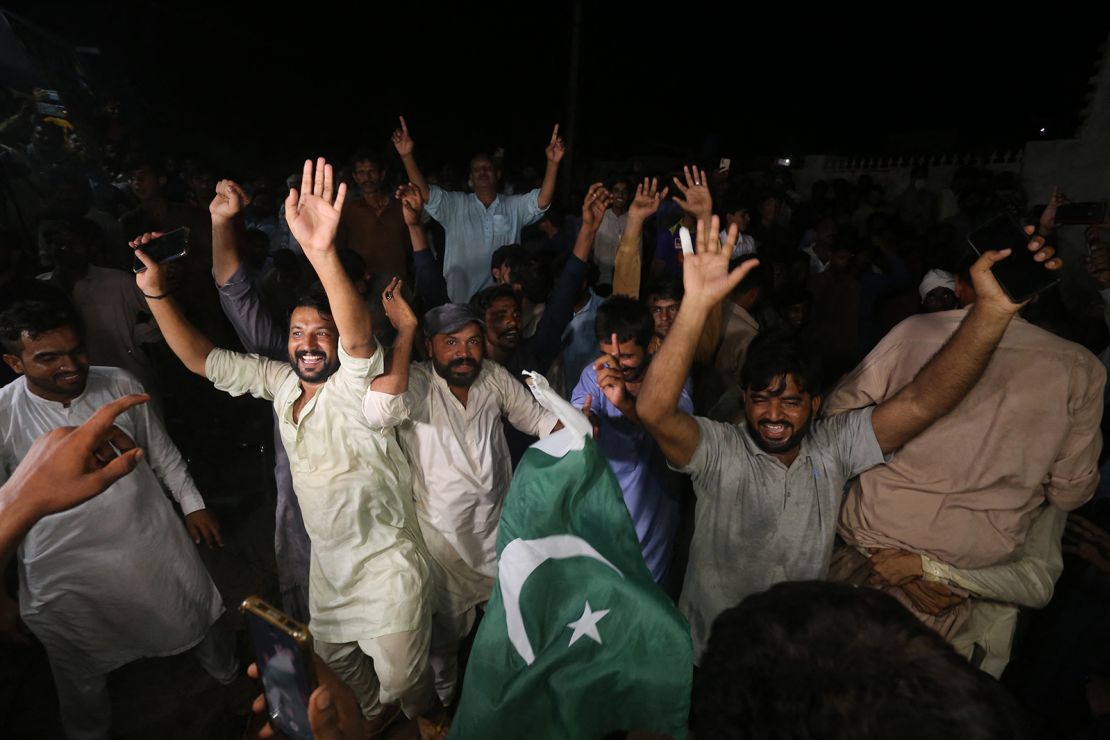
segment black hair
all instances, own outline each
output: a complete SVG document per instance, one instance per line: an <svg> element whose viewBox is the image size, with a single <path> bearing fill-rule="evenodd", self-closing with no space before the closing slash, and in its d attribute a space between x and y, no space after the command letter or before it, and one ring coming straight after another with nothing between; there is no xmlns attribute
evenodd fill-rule
<svg viewBox="0 0 1110 740"><path fill-rule="evenodd" d="M821 738L825 740L924 740L928 739L997 740L1029 737L1025 718L1001 685L969 664L944 639L913 616L893 598L877 590L827 582L784 582L748 597L716 618L693 690L691 727L697 736L730 740L744 738Z"/></svg>
<svg viewBox="0 0 1110 740"><path fill-rule="evenodd" d="M318 280L301 287L297 293L289 311L288 319L291 320L293 312L298 308L304 307L315 309L326 319L332 319L332 314L329 300L323 285Z"/></svg>
<svg viewBox="0 0 1110 740"><path fill-rule="evenodd" d="M744 294L754 289L765 287L765 274L762 267L757 265L740 282L732 291L732 295L739 296ZM746 262L753 260L758 258L753 254L744 254L729 261L729 271L731 272Z"/></svg>
<svg viewBox="0 0 1110 740"><path fill-rule="evenodd" d="M367 148L360 148L352 155L349 161L349 166L353 172L354 164L364 161L370 161L381 170L384 172L385 167L384 158L378 153L374 152Z"/></svg>
<svg viewBox="0 0 1110 740"><path fill-rule="evenodd" d="M521 260L511 258L505 262L509 270L508 281L514 286L519 285L522 294L533 303L544 303L550 293L553 286L552 273L543 260L534 255L523 254Z"/></svg>
<svg viewBox="0 0 1110 740"><path fill-rule="evenodd" d="M490 270L501 268L508 262L515 253L523 249L520 244L507 244L499 247L493 252L490 262Z"/></svg>
<svg viewBox="0 0 1110 740"><path fill-rule="evenodd" d="M166 175L165 167L159 159L143 152L139 152L131 155L125 159L121 168L122 171L128 173L145 168L150 169L158 178Z"/></svg>
<svg viewBox="0 0 1110 740"><path fill-rule="evenodd" d="M796 385L800 391L816 395L821 389L821 369L817 356L796 339L777 332L762 333L754 339L747 351L740 378L740 388L746 391L766 391L775 396L780 395L785 389L785 385L780 379L787 375L793 376Z"/></svg>
<svg viewBox="0 0 1110 740"><path fill-rule="evenodd" d="M492 305L496 301L503 298L510 298L515 301L519 309L520 304L520 300L514 289L509 285L497 285L488 287L477 292L472 297L469 303L472 310L476 312L479 316L484 318L487 311Z"/></svg>
<svg viewBox="0 0 1110 740"><path fill-rule="evenodd" d="M0 343L7 354L20 355L22 351L22 337L25 332L32 340L37 339L44 334L62 327L73 327L79 335L84 333L78 316L71 306L61 300L43 299L18 300L0 313Z"/></svg>
<svg viewBox="0 0 1110 740"><path fill-rule="evenodd" d="M650 311L643 303L626 296L616 295L608 298L598 307L595 323L595 336L600 341L608 341L615 332L620 342L631 340L646 350L655 332L655 325Z"/></svg>
<svg viewBox="0 0 1110 740"><path fill-rule="evenodd" d="M682 282L676 279L661 279L648 286L644 295L646 301L650 303L653 299L672 300L680 303L684 294L684 288Z"/></svg>

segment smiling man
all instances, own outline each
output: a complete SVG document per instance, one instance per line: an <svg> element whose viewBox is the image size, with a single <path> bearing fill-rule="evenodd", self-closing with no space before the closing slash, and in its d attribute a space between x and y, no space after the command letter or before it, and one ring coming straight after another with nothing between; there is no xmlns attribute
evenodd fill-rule
<svg viewBox="0 0 1110 740"><path fill-rule="evenodd" d="M691 416L679 406L684 380L690 369L697 343L708 315L759 262L751 259L730 272L727 265L738 234L733 226L724 245L719 242L717 217L709 224L699 220L696 254L687 255L684 264L685 297L668 337L653 359L636 404L637 413L673 467L691 475L698 500L688 568L679 606L688 619L699 660L715 617L747 596L783 581L822 579L828 575L838 511L847 480L877 465L958 405L981 377L1009 323L1022 305L1010 302L994 278L990 266L1007 256L1007 252L987 252L970 271L979 299L952 335L912 380L881 403L827 419L815 420L821 403L819 371L803 347L790 340L764 335L751 344L741 375L746 417L742 425L725 424ZM1036 238L1028 246L1048 269L1060 268L1052 249Z"/></svg>
<svg viewBox="0 0 1110 740"><path fill-rule="evenodd" d="M388 393L370 389L363 404L367 421L375 428L396 427L411 464L417 515L428 550L443 570L439 602L442 611L435 617L431 661L436 674L436 689L443 703L449 703L457 682L457 647L474 623L477 606L488 600L497 570L496 540L502 502L508 490L512 472L502 419L526 435L543 437L558 427L558 419L539 405L521 383L496 362L484 362L483 320L465 304L445 304L425 313L425 345L430 361L397 369L403 375L407 369L407 381ZM395 294L392 301L400 311L411 313L401 297Z"/></svg>
<svg viewBox="0 0 1110 740"><path fill-rule="evenodd" d="M644 428L636 412L636 400L651 358L647 350L656 329L651 313L642 303L626 296L612 296L599 306L595 329L602 355L583 370L571 398L572 405L586 410L598 427L597 443L619 483L639 540L645 561L656 583L663 583L670 563L681 511L680 476L669 469L659 447ZM680 411L693 414L692 381L687 375L678 403Z"/></svg>
<svg viewBox="0 0 1110 740"><path fill-rule="evenodd" d="M156 416L146 404L127 409L116 420L116 449L143 448L145 455L132 474L117 481L103 495L64 512L43 518L30 529L19 548L19 615L46 648L58 694L61 719L68 738L106 738L111 725L107 673L138 658L176 654L196 646L195 655L209 673L226 684L236 678L236 661L229 640L214 624L223 610L223 601L190 540L222 543L217 523L207 510L181 456ZM18 302L0 314L0 335L6 364L23 377L0 390L0 481L8 478L41 434L88 421L103 404L144 390L126 370L90 365L77 318L68 308L41 301ZM16 610L10 599L0 591L0 637L14 627ZM163 489L175 498L186 518L182 527ZM117 452L105 448L97 453L107 463Z"/></svg>
<svg viewBox="0 0 1110 740"><path fill-rule="evenodd" d="M362 397L371 387L392 390L397 382L396 367L408 367L408 352L396 352L387 360L375 339L369 310L342 266L334 240L347 187L334 188L332 167L322 160L305 163L300 192L291 189L284 212L289 226L319 278L323 288L303 294L290 315L287 362L217 348L186 320L167 288L161 267L140 251L136 253L148 269L136 278L171 348L187 368L232 395L250 394L273 402L283 444L288 454L293 484L311 543L309 590L310 625L317 654L356 692L370 735L382 729L402 711L421 725L422 737L434 737L443 716L435 696L427 663L433 606L431 568L412 504L411 472L393 433L368 424L361 413ZM403 346L411 346L412 336L399 331ZM144 235L135 246L147 244L151 235Z"/></svg>

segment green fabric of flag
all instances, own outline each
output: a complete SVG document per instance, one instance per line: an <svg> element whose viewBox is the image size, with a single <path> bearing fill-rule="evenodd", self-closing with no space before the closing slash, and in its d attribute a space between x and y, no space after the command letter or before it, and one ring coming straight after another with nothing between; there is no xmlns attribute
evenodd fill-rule
<svg viewBox="0 0 1110 740"><path fill-rule="evenodd" d="M687 622L650 576L618 483L592 439L565 428L527 451L515 474L501 516L498 539L499 575L475 640L450 738L570 738L588 740L621 730L646 730L685 739L694 660Z"/></svg>

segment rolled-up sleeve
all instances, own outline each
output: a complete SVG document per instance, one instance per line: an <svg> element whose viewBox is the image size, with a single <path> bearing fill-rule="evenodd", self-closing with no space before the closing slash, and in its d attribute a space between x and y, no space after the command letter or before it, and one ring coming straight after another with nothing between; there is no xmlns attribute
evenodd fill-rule
<svg viewBox="0 0 1110 740"><path fill-rule="evenodd" d="M514 196L510 196L509 201L522 225L529 225L537 221L547 212L547 208L540 207L538 200L541 190L537 188L525 194Z"/></svg>
<svg viewBox="0 0 1110 740"><path fill-rule="evenodd" d="M408 404L407 393L397 394L389 394L369 389L364 397L363 402L363 412L369 426L374 429L383 430L397 426L409 418L410 414Z"/></svg>
<svg viewBox="0 0 1110 740"><path fill-rule="evenodd" d="M1069 399L1069 412L1071 423L1059 452L1046 477L1045 496L1053 505L1065 511L1069 511L1079 507L1091 498L1099 480L1098 458L1102 445L1100 426L1102 416L1106 371L1101 365L1092 361L1083 366L1076 365L1069 386L1076 390Z"/></svg>
<svg viewBox="0 0 1110 740"><path fill-rule="evenodd" d="M253 354L245 354L217 348L211 351L205 361L205 375L217 388L234 396L249 394L257 398L272 400L280 387L293 371L289 364L280 362Z"/></svg>

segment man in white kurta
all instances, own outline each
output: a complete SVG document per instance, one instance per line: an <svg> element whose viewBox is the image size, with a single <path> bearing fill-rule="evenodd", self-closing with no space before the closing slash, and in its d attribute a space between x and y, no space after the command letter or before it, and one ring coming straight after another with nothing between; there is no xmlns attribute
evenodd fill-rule
<svg viewBox="0 0 1110 740"><path fill-rule="evenodd" d="M496 541L501 508L513 474L502 419L528 435L544 437L557 425L559 419L538 404L524 386L501 365L471 357L476 374L470 382L464 404L431 361L410 365L407 393L391 395L371 390L366 393L363 408L370 425L381 429L395 426L411 463L416 512L427 549L442 570L431 657L437 692L444 703L449 703L457 681L457 646L473 625L477 606L488 600L497 570ZM424 323L429 337L454 335L470 325L478 338L477 353L481 355L481 322L466 305L448 304L428 312ZM451 362L452 357L438 350L441 361Z"/></svg>
<svg viewBox="0 0 1110 740"><path fill-rule="evenodd" d="M426 709L422 687L431 611L431 576L411 499L412 475L394 433L368 424L360 409L371 380L383 373L383 355L380 345L369 359L352 357L344 350L341 337L338 346L339 367L299 412L298 421L293 421L293 408L302 393L299 379L290 363L215 348L206 356L206 376L220 389L237 396L246 393L273 401L282 440L288 453L293 482L311 544L309 588L310 626L320 655L355 689L367 717L378 715L381 705L399 701L411 718ZM358 650L373 658L375 675L346 675L343 666L358 659Z"/></svg>
<svg viewBox="0 0 1110 740"><path fill-rule="evenodd" d="M191 479L181 455L146 404L123 412L115 423L147 453L134 472L115 483L100 496L70 510L42 518L30 531L18 549L20 616L46 648L59 694L63 725L69 738L106 738L110 724L107 673L141 657L173 655L199 645L196 655L209 673L225 683L234 679L238 668L233 654L209 630L223 611L223 601L162 489L168 490L187 515L204 508L204 502ZM57 427L80 425L105 403L144 390L132 376L119 368L90 367L84 391L68 404L43 398L31 391L24 377L0 389L0 476L8 477L37 437Z"/></svg>

